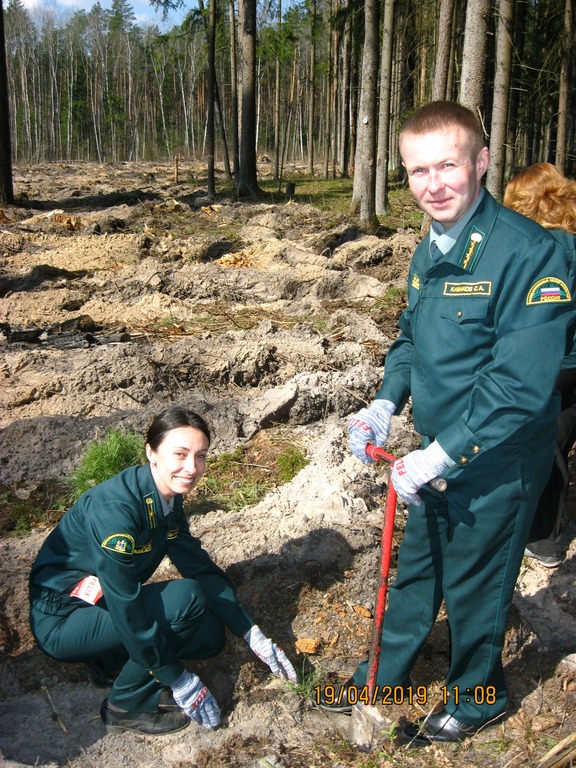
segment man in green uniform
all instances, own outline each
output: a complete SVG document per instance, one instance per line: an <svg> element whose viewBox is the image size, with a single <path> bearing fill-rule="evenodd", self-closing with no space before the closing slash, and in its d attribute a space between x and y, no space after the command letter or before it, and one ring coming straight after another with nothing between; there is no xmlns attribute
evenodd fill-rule
<svg viewBox="0 0 576 768"><path fill-rule="evenodd" d="M433 218L431 229L414 253L408 276L408 306L399 320L400 334L388 352L382 384L373 403L349 420L350 450L366 463L366 443L386 444L392 419L412 397L414 427L422 436L422 448L396 461L390 476L400 498L409 503L408 523L400 550L396 583L391 587L382 638L377 685L411 686L411 670L444 600L451 630L452 648L441 708L422 721L406 725L402 735L412 743L460 741L505 712L507 692L501 658L507 617L536 502L548 478L552 462L559 400L555 387L573 311L566 260L556 241L539 225L497 204L480 184L490 162L480 124L472 112L453 102L433 102L416 111L400 132L400 149L412 192L420 207ZM367 683L365 662L347 683L338 709L350 708L346 690ZM448 480L447 492L439 495L424 484L440 474Z"/></svg>
<svg viewBox="0 0 576 768"><path fill-rule="evenodd" d="M191 719L209 730L220 723L220 710L214 698L198 677L185 668L182 661L215 657L224 647L226 627L246 640L252 650L277 676L297 680L296 673L283 651L262 633L238 600L229 578L211 559L198 540L191 536L182 504L183 494L190 492L204 474L211 433L201 416L174 405L155 417L147 433L147 464L126 470L86 492L66 514L45 541L33 565L30 577L30 623L35 638L41 650L57 660L87 663L94 679L112 687L101 708L101 718L109 729L134 731L154 735L176 731L188 725ZM147 583L166 555L184 578Z"/></svg>

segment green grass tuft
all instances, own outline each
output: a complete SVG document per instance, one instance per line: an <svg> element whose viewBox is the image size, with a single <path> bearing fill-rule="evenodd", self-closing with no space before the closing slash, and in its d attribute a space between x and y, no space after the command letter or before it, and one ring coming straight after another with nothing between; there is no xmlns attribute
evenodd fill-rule
<svg viewBox="0 0 576 768"><path fill-rule="evenodd" d="M72 504L84 493L91 488L117 474L128 467L145 463L145 446L143 438L136 434L123 432L117 429L113 429L101 440L90 443L83 454L77 467L65 481L66 486L69 492L69 500Z"/></svg>
<svg viewBox="0 0 576 768"><path fill-rule="evenodd" d="M302 469L309 464L309 462L302 450L296 447L290 446L282 453L277 457L278 473L278 478L281 483L286 483L291 481L298 473Z"/></svg>

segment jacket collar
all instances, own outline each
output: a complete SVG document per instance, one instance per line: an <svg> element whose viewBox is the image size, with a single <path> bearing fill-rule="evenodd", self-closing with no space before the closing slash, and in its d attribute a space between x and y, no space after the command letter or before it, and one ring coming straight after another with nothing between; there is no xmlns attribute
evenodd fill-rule
<svg viewBox="0 0 576 768"><path fill-rule="evenodd" d="M485 188L482 197L471 219L464 227L455 244L441 260L440 263L450 263L469 273L473 272L483 253L485 244L494 226L498 211L499 205Z"/></svg>
<svg viewBox="0 0 576 768"><path fill-rule="evenodd" d="M149 528L155 528L159 526L165 525L167 520L175 513L178 515L182 512L182 496L177 494L174 498L174 504L172 512L165 518L159 492L152 476L149 462L137 468L138 481L142 502L145 508L148 525Z"/></svg>

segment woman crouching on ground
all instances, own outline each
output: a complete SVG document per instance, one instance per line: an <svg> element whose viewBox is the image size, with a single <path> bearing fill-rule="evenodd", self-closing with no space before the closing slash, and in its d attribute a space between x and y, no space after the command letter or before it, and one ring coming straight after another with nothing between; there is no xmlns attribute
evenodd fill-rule
<svg viewBox="0 0 576 768"><path fill-rule="evenodd" d="M147 433L146 464L129 468L83 494L46 539L32 567L30 579L30 625L38 645L48 656L63 662L84 662L94 683L111 687L99 714L109 730L126 730L153 735L179 731L193 719L208 730L219 726L220 712L217 702L197 675L187 670L182 661L212 658L220 653L225 643L225 627L238 636L243 636L255 654L278 676L297 681L296 672L284 653L261 631L239 602L232 583L190 533L182 502L204 474L211 435L202 416L174 405L155 417ZM183 578L146 584L166 555Z"/></svg>

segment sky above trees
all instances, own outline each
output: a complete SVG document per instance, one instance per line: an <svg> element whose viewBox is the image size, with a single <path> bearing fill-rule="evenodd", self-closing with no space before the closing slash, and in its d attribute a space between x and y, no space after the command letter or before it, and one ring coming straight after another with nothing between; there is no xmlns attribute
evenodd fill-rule
<svg viewBox="0 0 576 768"><path fill-rule="evenodd" d="M176 24L180 24L188 11L197 5L196 0L190 0L180 10L170 12L168 19L164 22L162 16L162 11L154 9L148 0L132 0L130 4L139 25L144 25L148 23L157 25L161 29L168 29ZM47 2L41 2L37 0L23 0L23 5L32 13L48 8L54 9L62 14L73 13L80 10L89 11L96 4L95 0L51 0ZM110 10L112 6L112 0L100 0L101 7L105 10Z"/></svg>

